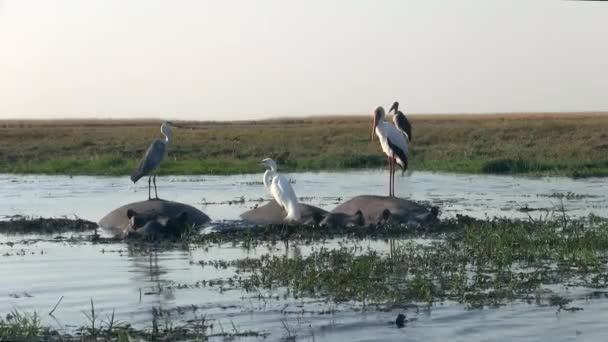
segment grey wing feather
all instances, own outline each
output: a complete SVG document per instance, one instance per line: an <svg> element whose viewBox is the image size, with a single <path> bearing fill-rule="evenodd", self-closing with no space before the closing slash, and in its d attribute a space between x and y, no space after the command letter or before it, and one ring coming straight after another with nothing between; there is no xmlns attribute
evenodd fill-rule
<svg viewBox="0 0 608 342"><path fill-rule="evenodd" d="M143 158L136 169L131 175L131 179L134 183L144 176L149 174L159 165L162 160L164 156L166 146L164 142L160 139L156 139L150 146L146 152Z"/></svg>
<svg viewBox="0 0 608 342"><path fill-rule="evenodd" d="M397 128L401 131L406 134L409 141L413 140L412 139L412 127L409 121L404 114L400 111L399 111L397 115L394 116L394 123Z"/></svg>

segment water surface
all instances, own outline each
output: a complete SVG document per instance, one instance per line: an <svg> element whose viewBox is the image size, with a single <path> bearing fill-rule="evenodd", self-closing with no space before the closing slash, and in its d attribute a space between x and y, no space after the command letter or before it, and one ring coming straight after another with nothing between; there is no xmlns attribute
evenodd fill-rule
<svg viewBox="0 0 608 342"><path fill-rule="evenodd" d="M201 286L202 282L228 278L234 273L232 269L218 270L209 266L201 267L199 261L256 257L269 253L279 255L306 255L320 245L300 246L279 244L245 248L231 245L191 246L185 249L144 252L135 250L125 243L98 245L48 237L41 239L13 235L0 237L0 314L15 309L41 313L45 323L59 329L67 329L87 323L84 312L90 309L91 298L103 320L115 310L118 319L142 327L150 327L154 310L163 310L164 318L176 322L205 318L214 322L214 332L240 330L251 330L270 334L266 340L278 340L287 336L284 323L303 341L343 340L356 341L409 340L450 341L566 341L583 340L604 341L608 336L608 299L591 289L563 288L560 294L575 300L571 305L581 307L585 311L556 313L556 307L534 305L518 301L503 307L469 310L457 303L437 303L429 310L397 310L381 312L358 303L334 304L316 300L283 298L281 290L250 293L227 286L217 287ZM607 185L604 179L530 178L442 174L417 172L408 177L397 178L397 193L401 196L441 206L443 217L462 213L478 217L493 216L521 217L547 215L564 207L570 216L583 216L592 213L608 217ZM42 217L75 216L96 221L117 206L148 197L145 183L134 186L126 177L73 177L0 175L0 215L11 216L16 214ZM261 175L240 175L236 176L158 177L159 193L163 197L195 205L217 220L238 218L239 214L255 205L254 200L268 198L261 184ZM359 194L384 194L386 173L378 171L292 174L296 191L306 202L330 209L343 200ZM358 244L363 247L385 252L388 248L386 241L359 241L331 240L324 247ZM415 320L401 330L391 324L400 312ZM63 299L55 313L55 320L47 315L63 295ZM560 199L551 195L557 193L572 193L568 198ZM521 208L542 210L522 213ZM226 204L237 199L239 203Z"/></svg>

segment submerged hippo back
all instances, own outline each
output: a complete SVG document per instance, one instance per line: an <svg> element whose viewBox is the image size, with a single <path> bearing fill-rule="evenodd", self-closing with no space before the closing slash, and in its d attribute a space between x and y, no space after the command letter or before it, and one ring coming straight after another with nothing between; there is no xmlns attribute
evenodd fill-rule
<svg viewBox="0 0 608 342"><path fill-rule="evenodd" d="M399 198L393 198L384 196L362 195L353 198L335 208L331 213L341 213L349 215L353 215L360 209L366 224L378 224L382 219L387 220L387 213L390 213L390 219L399 222L406 223L411 220L426 215L430 213L430 209L425 206L412 201Z"/></svg>

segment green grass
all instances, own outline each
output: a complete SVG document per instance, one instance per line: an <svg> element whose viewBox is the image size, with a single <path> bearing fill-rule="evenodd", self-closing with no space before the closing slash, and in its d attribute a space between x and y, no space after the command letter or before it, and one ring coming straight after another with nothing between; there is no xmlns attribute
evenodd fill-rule
<svg viewBox="0 0 608 342"><path fill-rule="evenodd" d="M41 325L41 321L39 315L35 313L31 314L23 313L17 310L14 310L4 317L0 317L0 341L35 341L40 337L48 334L48 329L44 329Z"/></svg>
<svg viewBox="0 0 608 342"><path fill-rule="evenodd" d="M233 280L246 290L252 292L286 286L294 297L316 297L328 299L338 303L351 301L400 305L412 302L428 302L454 300L474 307L501 304L512 300L534 298L547 291L546 285L561 284L591 288L608 288L608 277L605 264L608 257L608 221L594 217L587 220L569 221L566 217L544 222L497 219L485 221L471 221L443 239L434 241L431 245L420 245L402 240L387 254L372 250L362 251L359 247L319 248L307 256L288 256L265 255L257 259L243 259L225 263L206 263L217 267L236 266L238 277ZM537 297L538 302L548 299Z"/></svg>
<svg viewBox="0 0 608 342"><path fill-rule="evenodd" d="M414 129L414 140L411 144L410 169L417 170L499 174L558 175L575 177L608 176L608 115L583 113L575 114L429 115L414 115L410 116ZM282 120L235 122L178 122L187 128L175 128L174 141L160 169L160 174L231 174L261 172L258 162L265 157L274 157L284 171L304 171L376 168L383 167L386 162L377 140L370 143L371 116L351 116ZM0 121L0 172L87 175L127 175L132 171L153 139L159 136L159 123L152 121Z"/></svg>

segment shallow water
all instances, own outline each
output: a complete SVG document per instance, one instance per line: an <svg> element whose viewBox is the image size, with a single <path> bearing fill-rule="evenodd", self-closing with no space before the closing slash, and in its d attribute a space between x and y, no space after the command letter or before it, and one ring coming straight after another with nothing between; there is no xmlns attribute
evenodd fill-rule
<svg viewBox="0 0 608 342"><path fill-rule="evenodd" d="M486 216L529 217L527 213L518 211L525 207L535 210L528 213L535 216L544 216L548 212L561 211L562 200L549 196L555 193L573 193L583 198L563 198L563 205L570 215L581 216L593 213L602 216L608 216L608 182L602 178L594 178L574 180L569 178L530 178L503 176L446 174L444 173L414 172L411 176L397 177L396 192L398 196L431 203L440 207L443 216L452 216L458 213L482 218ZM44 217L75 216L96 221L118 206L147 198L147 183L143 181L134 186L127 177L89 177L0 175L0 218L17 214ZM260 174L228 176L174 176L158 177L159 197L190 204L202 210L215 220L237 219L239 214L253 207L257 200L270 198L262 186ZM362 194L386 195L386 172L379 171L328 172L291 174L297 195L305 202L330 210L345 199ZM239 201L242 197L246 202L227 205L228 201Z"/></svg>
<svg viewBox="0 0 608 342"><path fill-rule="evenodd" d="M265 339L272 341L288 336L284 324L303 341L343 340L356 341L404 340L507 341L511 340L540 341L607 340L608 301L603 294L591 301L592 289L563 289L560 294L576 300L570 305L580 307L585 311L556 313L556 307L543 307L518 301L503 307L469 311L461 305L451 303L435 304L430 311L400 310L382 312L355 304L334 304L305 299L283 299L280 292L247 293L239 289L200 286L200 281L227 278L232 272L198 264L202 260L230 260L267 254L305 255L318 246L286 246L282 243L248 249L229 244L147 253L135 251L125 243L98 245L80 242L39 240L20 236L0 236L0 313L6 313L15 308L41 314L45 322L60 330L88 323L84 313L90 309L90 299L103 320L115 310L118 319L142 327L151 327L153 307L167 310L158 323L162 325L168 312L175 323L203 317L214 322L213 332L234 332L233 324L240 331L250 330L271 334ZM562 200L546 195L572 192L583 197L563 199L563 205L572 217L592 213L608 217L607 185L604 179L527 178L438 174L418 172L408 177L398 178L398 195L439 205L445 217L461 213L480 217L489 216L528 217L518 210L523 207L560 210ZM0 215L57 216L76 216L96 221L109 211L122 204L147 198L147 188L134 186L125 178L22 176L0 175ZM236 219L239 213L253 206L255 202L232 204L201 204L205 202L227 202L243 197L247 200L267 197L257 175L240 176L162 177L158 179L160 196L187 203L202 209L214 219ZM366 172L293 174L296 192L308 202L331 210L336 204L336 196L347 198L360 194L385 194L384 172ZM335 240L327 243L326 247L355 243L366 249L387 251L387 243L383 241L351 241ZM401 330L390 324L401 311L414 320ZM64 295L54 315L56 320L46 315ZM546 215L534 210L531 215Z"/></svg>

